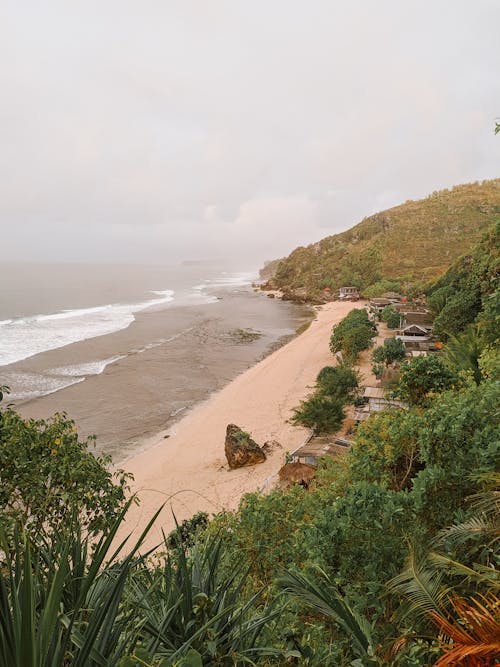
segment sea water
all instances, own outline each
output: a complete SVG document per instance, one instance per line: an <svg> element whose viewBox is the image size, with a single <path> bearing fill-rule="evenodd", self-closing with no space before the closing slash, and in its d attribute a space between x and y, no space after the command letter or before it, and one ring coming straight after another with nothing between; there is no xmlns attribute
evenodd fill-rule
<svg viewBox="0 0 500 667"><path fill-rule="evenodd" d="M217 290L245 287L258 276L255 270L237 271L221 262L190 262L167 266L3 263L1 269L0 294L0 384L8 384L11 388L10 400L28 400L54 392L85 380L88 376L101 374L107 366L120 360L122 356L116 355L76 364L46 368L43 373L28 372L9 365L70 344L113 333L129 327L140 312L150 309L165 309L173 305L190 306L215 303ZM162 339L153 344L162 344L167 341Z"/></svg>

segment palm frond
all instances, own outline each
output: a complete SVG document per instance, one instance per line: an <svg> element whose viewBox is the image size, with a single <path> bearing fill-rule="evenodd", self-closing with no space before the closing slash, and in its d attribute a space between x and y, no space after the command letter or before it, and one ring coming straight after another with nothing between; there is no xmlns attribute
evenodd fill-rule
<svg viewBox="0 0 500 667"><path fill-rule="evenodd" d="M468 566L451 558L438 553L431 553L428 557L430 562L440 568L447 571L449 574L464 577L471 581L475 581L476 583L491 589L496 589L500 588L500 571L490 567L484 566L480 564L474 564L474 568Z"/></svg>
<svg viewBox="0 0 500 667"><path fill-rule="evenodd" d="M480 596L467 599L455 595L450 597L449 613L445 615L434 612L430 614L433 621L440 632L448 638L449 642L443 644L444 654L436 663L436 667L441 667L464 664L465 659L478 658L485 658L498 659L500 652L500 599L497 595L491 594L487 596Z"/></svg>
<svg viewBox="0 0 500 667"><path fill-rule="evenodd" d="M450 588L444 584L444 574L427 560L417 561L414 554L411 554L407 569L388 582L388 588L402 596L406 599L407 605L400 610L403 617L409 614L421 617L432 611L438 611L444 608L447 596L450 592Z"/></svg>
<svg viewBox="0 0 500 667"><path fill-rule="evenodd" d="M351 608L325 572L318 567L319 580L318 584L301 573L287 572L278 578L278 583L284 592L292 594L300 599L311 608L323 615L336 621L351 639L354 650L359 657L373 657L373 629L370 622Z"/></svg>

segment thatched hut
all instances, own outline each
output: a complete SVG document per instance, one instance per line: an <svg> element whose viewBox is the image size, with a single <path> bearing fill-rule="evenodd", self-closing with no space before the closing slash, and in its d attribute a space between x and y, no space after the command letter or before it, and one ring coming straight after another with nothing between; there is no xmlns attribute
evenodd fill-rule
<svg viewBox="0 0 500 667"><path fill-rule="evenodd" d="M279 477L280 481L285 482L289 485L295 484L299 484L306 489L308 489L311 482L314 478L316 473L316 468L308 464L297 462L292 462L284 465L279 472Z"/></svg>

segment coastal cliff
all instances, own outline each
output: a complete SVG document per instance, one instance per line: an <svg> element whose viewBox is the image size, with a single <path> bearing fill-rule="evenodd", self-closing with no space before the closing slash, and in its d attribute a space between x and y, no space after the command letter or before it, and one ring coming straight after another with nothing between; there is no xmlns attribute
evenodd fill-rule
<svg viewBox="0 0 500 667"><path fill-rule="evenodd" d="M309 246L296 248L287 258L268 263L260 274L266 282L262 289L280 289L288 300L323 302L331 299L333 292L343 285L354 285L367 296L374 296L385 291L423 284L442 275L453 261L471 248L500 215L500 178L479 183L460 185L448 190L435 192L423 200L410 201L366 218L349 230L326 238Z"/></svg>

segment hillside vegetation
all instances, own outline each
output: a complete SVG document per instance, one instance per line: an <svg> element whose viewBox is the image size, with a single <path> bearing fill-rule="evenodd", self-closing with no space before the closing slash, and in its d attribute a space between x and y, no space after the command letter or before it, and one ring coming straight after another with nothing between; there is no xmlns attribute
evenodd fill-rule
<svg viewBox="0 0 500 667"><path fill-rule="evenodd" d="M426 296L447 339L439 356L407 358L390 393L407 405L374 413L358 425L344 457L324 457L309 488L298 485L245 495L236 511L223 511L211 518L200 512L165 536L155 557L140 551L143 540L159 516L160 506L136 544L115 542L133 497L128 499L130 475L119 470L109 472L110 460L91 456L92 439L80 442L75 425L62 414L47 420L26 420L1 399L9 390L0 385L0 666L23 667L283 667L498 667L500 651L500 448L499 259L500 222L495 224L439 278L425 285ZM354 366L359 352L370 347L375 330L364 309L354 309L331 331L330 350L345 361L321 369L310 399L302 402L292 419L323 433L337 430L346 404L356 399L359 378ZM398 357L398 349L385 344L374 360L386 363Z"/></svg>
<svg viewBox="0 0 500 667"><path fill-rule="evenodd" d="M317 299L325 288L334 290L343 285L354 285L368 293L377 291L377 282L390 280L400 283L402 287L421 282L426 282L443 274L453 260L465 253L496 220L500 219L500 178L479 183L468 184L437 192L420 201L411 201L368 217L348 231L328 237L310 246L298 248L276 265L274 275L265 286L283 290L289 297ZM381 282L381 292L389 288Z"/></svg>

